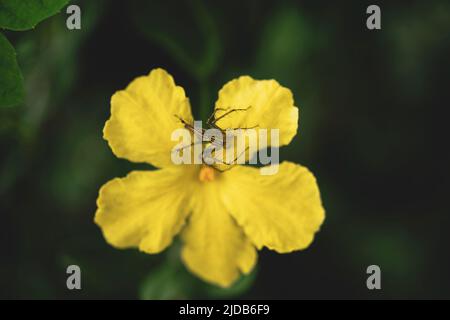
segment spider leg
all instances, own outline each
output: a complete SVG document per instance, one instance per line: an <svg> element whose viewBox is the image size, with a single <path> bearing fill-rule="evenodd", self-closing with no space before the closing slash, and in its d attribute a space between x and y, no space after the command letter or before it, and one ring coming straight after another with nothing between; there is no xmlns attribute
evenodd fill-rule
<svg viewBox="0 0 450 320"><path fill-rule="evenodd" d="M210 116L207 121L207 124L212 126L214 122L213 121L214 118L216 113L218 112L216 111L224 111L229 109L223 108L216 108Z"/></svg>
<svg viewBox="0 0 450 320"><path fill-rule="evenodd" d="M217 161L220 162L222 162L220 163L230 166L224 169L220 169L213 164L208 166L212 167L215 170L222 173L227 171L230 170L235 167L233 164L229 164L225 162L221 161ZM245 150L232 161L233 162L237 160L242 154L248 150L248 146ZM219 160L217 159L213 158L216 160Z"/></svg>
<svg viewBox="0 0 450 320"><path fill-rule="evenodd" d="M217 122L227 116L234 112L241 111L246 111L252 107L250 106L246 108L241 108L231 109L219 117L213 120L210 124L214 125Z"/></svg>
<svg viewBox="0 0 450 320"><path fill-rule="evenodd" d="M214 161L219 163L222 164L230 166L233 166L234 162L236 162L242 155L243 154L250 148L248 146L246 149L241 152L238 156L235 156L237 157L230 162L232 163L228 163L225 161L220 160L214 157L213 156Z"/></svg>
<svg viewBox="0 0 450 320"><path fill-rule="evenodd" d="M233 168L235 167L233 166L231 166L225 169L220 169L213 165L208 165L212 168L217 171L222 173L232 169Z"/></svg>
<svg viewBox="0 0 450 320"><path fill-rule="evenodd" d="M244 130L258 128L259 126L260 125L255 125L250 127L246 127L230 128L226 130L240 130L238 129Z"/></svg>
<svg viewBox="0 0 450 320"><path fill-rule="evenodd" d="M191 144L183 146L174 150L176 152L178 152L186 148L191 147L195 145L208 143L208 141L201 141L197 142L192 142Z"/></svg>
<svg viewBox="0 0 450 320"><path fill-rule="evenodd" d="M176 114L174 114L174 118L175 117L184 125L188 124L182 117Z"/></svg>

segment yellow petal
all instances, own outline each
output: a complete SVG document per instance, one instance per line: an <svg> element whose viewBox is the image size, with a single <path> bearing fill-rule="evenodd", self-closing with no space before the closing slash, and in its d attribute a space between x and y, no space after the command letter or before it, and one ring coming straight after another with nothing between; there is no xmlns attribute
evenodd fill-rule
<svg viewBox="0 0 450 320"><path fill-rule="evenodd" d="M185 187L186 183L193 180L192 175L188 166L175 167L152 171L133 171L124 178L116 178L106 183L100 190L97 202L98 208L95 217L96 224L100 226L108 243L118 248L137 247L141 250L150 253L157 253L163 250L171 243L172 239L180 230L188 213L189 195Z"/></svg>
<svg viewBox="0 0 450 320"><path fill-rule="evenodd" d="M235 111L217 121L217 125L223 129L232 128L245 128L257 126L256 131L260 128L269 129L279 129L279 146L287 145L296 134L298 126L298 108L294 106L293 96L290 90L281 86L276 80L256 80L248 76L241 76L240 78L230 81L220 90L218 99L215 105L216 111L216 119L232 109L248 109L245 111ZM216 110L224 107L226 110ZM277 146L276 142L271 144Z"/></svg>
<svg viewBox="0 0 450 320"><path fill-rule="evenodd" d="M261 175L259 169L245 166L237 166L222 175L228 187L223 186L225 204L235 219L244 229L245 233L260 250L264 246L282 253L303 249L309 246L324 219L324 210L322 206L318 187L315 178L307 168L288 162L283 162L279 167L279 171L274 175Z"/></svg>
<svg viewBox="0 0 450 320"><path fill-rule="evenodd" d="M153 69L148 76L139 77L132 81L125 90L118 91L111 98L111 117L106 123L104 129L104 136L116 156L136 162L148 162L157 167L164 167L172 165L171 156L171 150L177 142L171 142L171 135L174 129L184 127L174 115L178 116L191 124L193 120L189 102L182 87L176 86L172 77L164 69Z"/></svg>
<svg viewBox="0 0 450 320"><path fill-rule="evenodd" d="M182 260L191 271L204 280L223 287L229 286L238 279L241 273L249 273L256 263L257 255L255 248L245 236L240 228L228 213L221 200L217 181L203 183L197 190L192 200L192 212L187 225L182 232L182 237L184 244L182 251Z"/></svg>

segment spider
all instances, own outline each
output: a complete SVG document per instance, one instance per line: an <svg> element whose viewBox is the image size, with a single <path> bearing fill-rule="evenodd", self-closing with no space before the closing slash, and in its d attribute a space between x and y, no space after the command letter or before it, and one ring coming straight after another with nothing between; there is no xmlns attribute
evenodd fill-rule
<svg viewBox="0 0 450 320"><path fill-rule="evenodd" d="M223 150L226 149L227 143L227 137L230 137L227 134L227 130L241 130L252 129L258 127L258 125L250 127L226 128L225 129L218 126L217 122L235 112L247 111L252 107L250 106L246 108L236 108L232 109L226 108L216 108L212 114L211 114L206 123L210 129L214 129L219 130L221 134L220 137L213 135L210 137L205 137L208 139L203 139L206 135L207 129L199 128L201 129L195 127L191 124L187 122L178 115L173 115L181 121L185 129L189 130L192 134L198 137L198 143L205 144L211 144L215 147L220 148L219 150ZM248 147L240 153L237 157L230 162L226 162L213 157L214 161L231 167L225 169L221 169L217 167L213 164L206 164L209 166L217 170L218 171L223 172L231 169L234 162L240 158L249 148ZM190 147L196 144L195 142L175 150L178 151ZM216 113L219 111L227 111L220 116L216 118ZM202 159L204 162L204 155L202 155Z"/></svg>

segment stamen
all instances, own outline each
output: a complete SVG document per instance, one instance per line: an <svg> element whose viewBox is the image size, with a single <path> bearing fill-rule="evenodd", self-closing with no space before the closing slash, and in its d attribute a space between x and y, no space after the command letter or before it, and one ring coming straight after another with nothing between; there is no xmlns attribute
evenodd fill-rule
<svg viewBox="0 0 450 320"><path fill-rule="evenodd" d="M202 182L208 182L213 181L215 177L215 173L213 168L205 165L203 165L200 170L199 175L199 180Z"/></svg>

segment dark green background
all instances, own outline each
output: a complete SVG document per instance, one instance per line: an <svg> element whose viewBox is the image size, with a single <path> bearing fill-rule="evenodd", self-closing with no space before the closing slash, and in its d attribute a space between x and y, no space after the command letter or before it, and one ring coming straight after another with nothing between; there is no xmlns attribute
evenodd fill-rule
<svg viewBox="0 0 450 320"><path fill-rule="evenodd" d="M450 5L448 1L306 2L282 1L79 1L82 13L82 30L68 31L65 25L66 11L41 23L33 30L22 32L4 32L17 51L26 86L26 102L21 106L0 110L0 222L0 298L212 298L223 297L270 298L450 298L450 284L448 183L449 179L448 130L450 31ZM258 271L230 290L220 290L204 284L186 272L177 259L178 244L162 255L150 256L131 250L115 250L106 243L93 219L98 188L109 179L146 167L115 158L102 137L102 128L109 115L109 99L115 91L123 88L136 76L146 74L154 67L164 67L188 93L197 119L211 111L218 91L225 82L239 75L248 74L259 79L274 78L292 90L300 112L299 132L291 144L281 150L281 157L307 166L316 174L328 216L314 243L306 251L283 255L264 250L260 254ZM370 31L365 27L367 5L375 3L382 7L382 30ZM67 291L65 269L70 264L78 264L82 271L82 291ZM372 264L380 265L382 272L382 291L369 291L366 287L366 267Z"/></svg>

